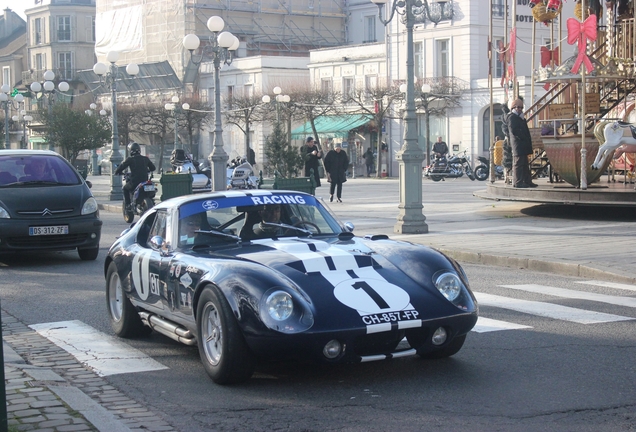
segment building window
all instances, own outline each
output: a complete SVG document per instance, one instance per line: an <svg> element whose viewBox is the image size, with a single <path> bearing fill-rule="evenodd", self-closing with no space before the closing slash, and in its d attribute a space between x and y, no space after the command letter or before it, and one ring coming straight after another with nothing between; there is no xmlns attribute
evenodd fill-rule
<svg viewBox="0 0 636 432"><path fill-rule="evenodd" d="M505 59L505 55L506 55L504 42L502 38L494 39L493 55L494 69L494 77L498 78L502 77L504 73L505 63L502 59Z"/></svg>
<svg viewBox="0 0 636 432"><path fill-rule="evenodd" d="M253 85L249 84L245 84L243 88L243 95L245 98L249 98L253 97Z"/></svg>
<svg viewBox="0 0 636 432"><path fill-rule="evenodd" d="M71 41L71 21L70 16L61 16L57 18L57 41Z"/></svg>
<svg viewBox="0 0 636 432"><path fill-rule="evenodd" d="M72 71L73 71L72 66L72 52L59 52L58 55L58 65L59 71L58 73L62 80L73 80Z"/></svg>
<svg viewBox="0 0 636 432"><path fill-rule="evenodd" d="M437 77L446 77L450 76L449 57L449 39L436 40L437 52L437 63L436 67Z"/></svg>
<svg viewBox="0 0 636 432"><path fill-rule="evenodd" d="M9 66L3 66L2 69L2 85L6 84L10 86L11 84L11 67Z"/></svg>
<svg viewBox="0 0 636 432"><path fill-rule="evenodd" d="M364 30L365 40L362 42L365 43L376 42L376 18L374 14L370 16L364 16Z"/></svg>
<svg viewBox="0 0 636 432"><path fill-rule="evenodd" d="M365 77L365 90L370 91L376 88L377 86L377 75L368 75L366 76Z"/></svg>
<svg viewBox="0 0 636 432"><path fill-rule="evenodd" d="M492 13L493 17L498 18L503 18L505 9L504 1L502 0L492 0Z"/></svg>
<svg viewBox="0 0 636 432"><path fill-rule="evenodd" d="M234 90L234 86L227 86L227 92L226 97L227 107L228 109L232 109L233 105Z"/></svg>
<svg viewBox="0 0 636 432"><path fill-rule="evenodd" d="M423 42L415 42L414 45L414 67L415 79L419 79L423 78Z"/></svg>
<svg viewBox="0 0 636 432"><path fill-rule="evenodd" d="M35 66L35 70L37 71L41 71L45 69L45 62L44 55L42 54L35 54L35 58L34 60Z"/></svg>
<svg viewBox="0 0 636 432"><path fill-rule="evenodd" d="M355 88L354 83L354 78L352 77L344 77L343 80L343 95L348 97L353 96Z"/></svg>
<svg viewBox="0 0 636 432"><path fill-rule="evenodd" d="M332 82L331 78L323 78L321 81L321 91L325 93L329 93L332 92Z"/></svg>
<svg viewBox="0 0 636 432"><path fill-rule="evenodd" d="M38 45L43 43L42 37L43 33L42 24L42 20L41 18L37 18L33 20L34 38L34 45Z"/></svg>

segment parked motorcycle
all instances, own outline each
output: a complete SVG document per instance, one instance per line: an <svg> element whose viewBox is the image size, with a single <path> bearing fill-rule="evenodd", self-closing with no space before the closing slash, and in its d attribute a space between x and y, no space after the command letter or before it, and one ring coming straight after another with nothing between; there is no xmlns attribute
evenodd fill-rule
<svg viewBox="0 0 636 432"><path fill-rule="evenodd" d="M135 189L129 206L122 205L122 211L125 222L132 223L135 215L141 216L147 211L154 206L154 198L156 194L156 186L152 180L152 174L150 179L145 182L141 182ZM126 182L130 174L126 172L125 177Z"/></svg>
<svg viewBox="0 0 636 432"><path fill-rule="evenodd" d="M211 170L208 168L201 169L198 163L194 161L187 155L183 149L175 149L173 152L170 160L173 172L178 173L190 173L193 179L192 190L194 192L205 192L211 190Z"/></svg>
<svg viewBox="0 0 636 432"><path fill-rule="evenodd" d="M227 169L228 189L254 189L258 188L258 178L255 174L252 165L244 158L237 157L229 163Z"/></svg>
<svg viewBox="0 0 636 432"><path fill-rule="evenodd" d="M462 177L465 173L472 181L476 179L465 150L464 153L459 155L454 155L447 158L438 158L426 169L425 176L436 182L446 178L457 178Z"/></svg>
<svg viewBox="0 0 636 432"><path fill-rule="evenodd" d="M476 179L480 181L486 180L489 176L489 172L490 162L488 158L481 156L477 156L480 163L474 170L474 174ZM504 179L504 167L500 165L495 165L495 177L498 179Z"/></svg>

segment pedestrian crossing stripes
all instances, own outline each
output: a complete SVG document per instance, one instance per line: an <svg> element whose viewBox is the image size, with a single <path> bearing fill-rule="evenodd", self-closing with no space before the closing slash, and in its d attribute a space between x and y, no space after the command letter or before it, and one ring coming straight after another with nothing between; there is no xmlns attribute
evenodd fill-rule
<svg viewBox="0 0 636 432"><path fill-rule="evenodd" d="M114 337L102 333L79 321L64 321L31 325L30 327L68 352L101 376L116 374L158 370L166 367ZM555 298L561 298L608 304L625 308L636 308L636 297L612 295L533 284L498 285L516 292L525 292L544 296L543 301L525 300L512 297L479 292L473 292L480 306L498 308L556 320L589 325L636 320L636 314L631 317L566 306L550 303ZM476 333L486 333L510 330L529 330L531 326L490 318L482 308L477 322L472 331ZM636 286L599 281L581 281L577 283L632 292L636 292Z"/></svg>

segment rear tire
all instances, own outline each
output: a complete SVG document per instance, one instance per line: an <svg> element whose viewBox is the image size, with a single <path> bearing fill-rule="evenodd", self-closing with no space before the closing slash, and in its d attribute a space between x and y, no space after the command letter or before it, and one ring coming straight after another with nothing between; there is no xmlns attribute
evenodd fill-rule
<svg viewBox="0 0 636 432"><path fill-rule="evenodd" d="M147 197L145 197L141 205L142 209L142 215L154 206L154 202L151 198Z"/></svg>
<svg viewBox="0 0 636 432"><path fill-rule="evenodd" d="M485 166L481 165L477 167L476 166L474 173L476 180L483 181L484 181L488 178L488 174L489 174L488 170Z"/></svg>
<svg viewBox="0 0 636 432"><path fill-rule="evenodd" d="M116 335L123 338L128 338L138 336L144 336L150 334L152 329L144 325L136 310L126 295L123 289L116 265L113 261L108 268L106 279L106 293L107 309L111 326Z"/></svg>
<svg viewBox="0 0 636 432"><path fill-rule="evenodd" d="M248 347L231 308L222 293L215 287L207 286L201 294L197 308L197 337L200 356L205 369L214 382L218 384L230 384L244 382L252 376L255 368L255 359Z"/></svg>
<svg viewBox="0 0 636 432"><path fill-rule="evenodd" d="M438 181L442 180L442 176L431 174L430 176L431 180L433 180L435 182L440 182Z"/></svg>
<svg viewBox="0 0 636 432"><path fill-rule="evenodd" d="M122 205L122 209L123 217L126 223L132 223L134 219L134 212L127 210L125 202L123 202Z"/></svg>

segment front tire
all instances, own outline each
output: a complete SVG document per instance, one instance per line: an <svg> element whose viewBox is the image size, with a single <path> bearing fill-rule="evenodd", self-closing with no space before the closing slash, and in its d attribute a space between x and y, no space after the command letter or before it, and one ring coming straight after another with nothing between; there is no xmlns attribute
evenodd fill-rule
<svg viewBox="0 0 636 432"><path fill-rule="evenodd" d="M97 246L93 248L83 249L78 249L78 254L81 260L84 261L91 261L96 259L99 253L99 246Z"/></svg>
<svg viewBox="0 0 636 432"><path fill-rule="evenodd" d="M449 357L459 352L463 345L466 339L466 335L462 335L455 338L446 346L442 349L426 353L421 354L417 353L423 358L426 359L440 359Z"/></svg>
<svg viewBox="0 0 636 432"><path fill-rule="evenodd" d="M471 168L469 167L466 168L466 173L468 177L471 181L473 181L475 180L475 176Z"/></svg>
<svg viewBox="0 0 636 432"><path fill-rule="evenodd" d="M111 326L117 336L125 338L148 335L152 330L143 324L136 310L124 292L118 272L114 262L109 265L106 278L106 293L107 309Z"/></svg>
<svg viewBox="0 0 636 432"><path fill-rule="evenodd" d="M244 382L252 376L255 368L255 360L246 343L231 308L223 295L217 288L209 286L203 290L197 306L197 337L200 356L205 369L214 382L218 384L230 384Z"/></svg>
<svg viewBox="0 0 636 432"><path fill-rule="evenodd" d="M484 181L488 178L488 174L489 174L488 170L485 166L481 165L477 166L479 167L476 167L474 173L476 180L483 181Z"/></svg>

